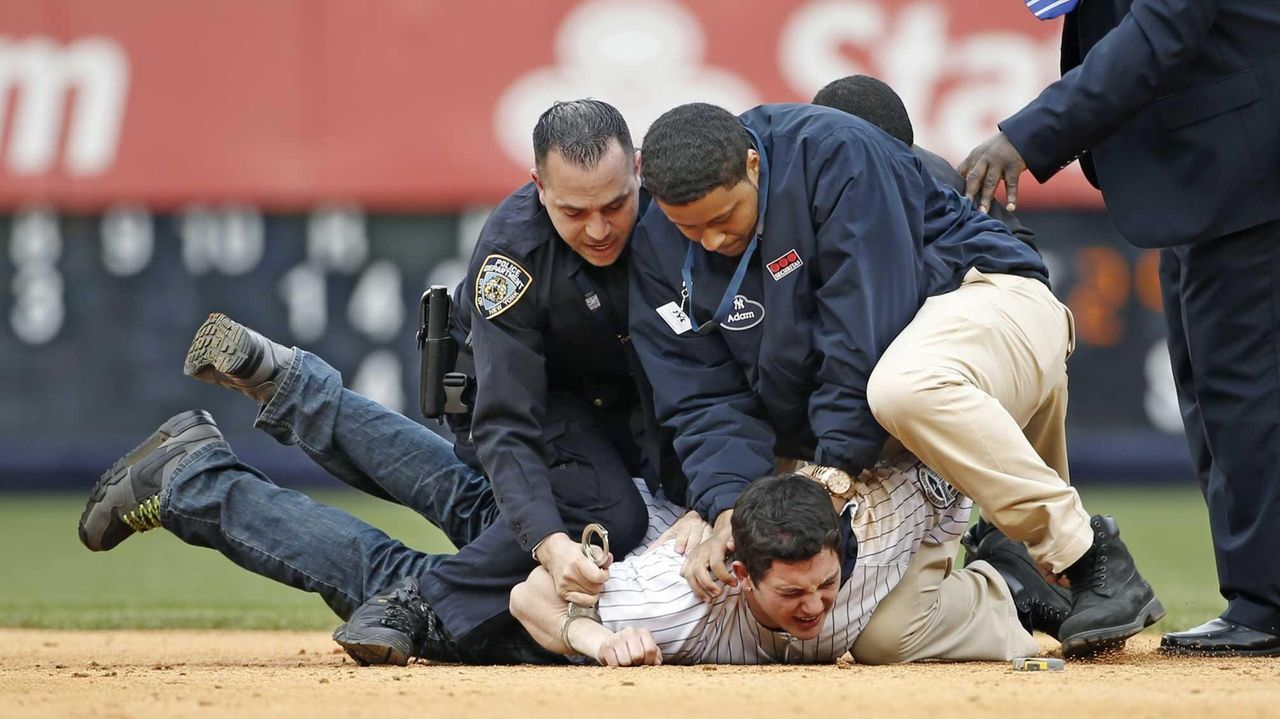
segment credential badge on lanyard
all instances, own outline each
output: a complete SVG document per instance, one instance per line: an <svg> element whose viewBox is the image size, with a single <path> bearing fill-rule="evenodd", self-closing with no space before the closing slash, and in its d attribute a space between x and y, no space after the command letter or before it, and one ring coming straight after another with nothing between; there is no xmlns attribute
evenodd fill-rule
<svg viewBox="0 0 1280 719"><path fill-rule="evenodd" d="M676 302L670 302L659 307L655 308L657 313L676 334L682 334L691 330L692 326L690 319L684 312Z"/></svg>

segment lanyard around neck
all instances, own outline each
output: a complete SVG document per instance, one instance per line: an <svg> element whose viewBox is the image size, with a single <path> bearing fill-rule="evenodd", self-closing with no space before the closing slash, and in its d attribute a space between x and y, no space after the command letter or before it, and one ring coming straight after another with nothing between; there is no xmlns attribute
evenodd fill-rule
<svg viewBox="0 0 1280 719"><path fill-rule="evenodd" d="M769 173L768 162L759 137L750 128L746 128L752 139L760 159L757 194L757 221L752 240L744 252L719 304L711 319L699 324L696 319L693 293L694 289L692 271L695 254L695 243L690 240L682 269L683 291L682 302L688 301L688 314L694 333L701 334L713 325L723 322L731 310L734 300L740 289L751 259L762 237L768 198L768 185Z"/></svg>

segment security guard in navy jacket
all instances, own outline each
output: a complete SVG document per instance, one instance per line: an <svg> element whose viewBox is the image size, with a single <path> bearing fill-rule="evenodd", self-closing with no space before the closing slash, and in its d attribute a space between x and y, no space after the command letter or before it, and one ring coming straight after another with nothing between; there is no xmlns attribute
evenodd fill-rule
<svg viewBox="0 0 1280 719"><path fill-rule="evenodd" d="M1026 168L1042 183L1078 157L1088 179L1101 189L1110 215L1121 233L1136 246L1162 248L1160 273L1172 364L1193 462L1208 504L1221 590L1229 605L1221 617L1189 631L1165 635L1164 650L1192 654L1235 653L1280 655L1280 524L1273 519L1280 510L1280 383L1275 348L1280 335L1275 307L1280 306L1280 179L1280 6L1268 0L1130 0L1095 2L1070 0L1041 15L1065 12L1061 78L1020 111L999 124L1002 131L975 149L962 165L968 192L987 208L999 182L1006 182L1010 207L1016 202L1017 177Z"/></svg>
<svg viewBox="0 0 1280 719"><path fill-rule="evenodd" d="M457 456L490 478L501 517L422 580L422 593L452 638L460 641L490 621L507 622L508 591L540 562L554 575L563 599L588 606L608 576L581 552L578 539L585 525L597 521L609 530L612 550L622 556L636 547L647 528L646 508L631 478L643 475L650 487L683 502L683 481L676 463L668 459L664 476L660 431L652 414L650 393L626 336L627 244L640 209L649 202L639 188L635 155L625 123L614 108L596 100L559 103L540 118L534 137L538 163L534 181L509 196L486 220L464 281L455 293L454 335L461 342L460 365L474 365L475 389L470 416L451 417Z"/></svg>
<svg viewBox="0 0 1280 719"><path fill-rule="evenodd" d="M697 250L655 206L643 217L633 244L632 332L657 393L660 416L675 427L694 507L712 520L731 505L744 485L772 470L775 455L810 459L855 474L874 465L887 435L867 408L866 385L876 361L927 297L955 290L969 268L1047 280L1047 271L1036 251L1011 237L1006 229L921 173L912 152L866 122L823 108L769 104L745 113L741 118L760 154L758 241L738 283L733 280L742 259ZM673 332L671 302L692 322L712 318L726 297L734 302L714 333ZM838 129L859 135L858 157L842 146L811 139ZM847 181L874 163L877 183ZM827 286L819 293L797 291L817 276ZM654 361L670 352L691 356L692 363ZM859 263L841 261L856 240ZM685 261L696 292L682 286ZM827 320L840 326L839 331L817 332Z"/></svg>
<svg viewBox="0 0 1280 719"><path fill-rule="evenodd" d="M888 85L877 78L866 75L850 75L832 81L818 91L811 104L837 109L862 118L909 146L934 179L960 192L965 190L965 180L950 163L940 156L916 144L911 119L900 96ZM1034 232L1015 215L997 204L989 209L990 216L1004 223L1015 237L1037 249Z"/></svg>
<svg viewBox="0 0 1280 719"><path fill-rule="evenodd" d="M1076 585L1071 616L1063 625L1064 652L1074 656L1114 647L1163 615L1163 608L1135 570L1111 520L1087 515L1068 482L1065 455L1066 358L1071 348L1070 314L1051 294L1040 255L953 190L935 181L908 147L868 123L839 111L805 105L765 105L736 118L718 107L692 103L663 114L647 132L642 153L643 180L655 199L632 240L631 334L653 386L659 418L673 429L695 508L715 523L715 534L687 560L685 574L704 596L719 592L711 574L731 582L722 564L731 504L746 483L773 470L775 455L814 461L815 475L835 495L845 497L855 476L875 465L888 432L979 505L997 527L1026 544L1045 570L1068 575ZM916 641L890 659L967 657L951 629ZM987 607L996 623L1010 615L1003 579ZM907 621L928 636L938 623ZM1109 564L1114 571L1099 585L1098 569ZM970 625L976 643L985 628Z"/></svg>

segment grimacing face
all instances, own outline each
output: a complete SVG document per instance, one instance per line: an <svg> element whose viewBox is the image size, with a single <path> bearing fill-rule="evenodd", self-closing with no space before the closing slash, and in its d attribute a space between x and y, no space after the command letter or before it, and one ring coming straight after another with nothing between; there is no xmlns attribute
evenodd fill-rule
<svg viewBox="0 0 1280 719"><path fill-rule="evenodd" d="M753 237L757 220L758 204L759 154L752 148L746 153L747 177L732 187L717 187L700 198L684 205L673 205L658 201L658 205L666 216L686 238L699 244L708 251L731 257L741 256Z"/></svg>
<svg viewBox="0 0 1280 719"><path fill-rule="evenodd" d="M757 620L771 629L780 629L799 639L811 639L817 636L833 605L839 589L842 565L834 549L826 548L817 555L809 559L796 562L773 561L770 569L758 583L752 580L741 562L734 562L733 569L744 589L748 604Z"/></svg>
<svg viewBox="0 0 1280 719"><path fill-rule="evenodd" d="M550 150L540 168L532 169L532 176L539 192L539 197L560 237L576 252L593 266L607 266L615 262L624 250L637 220L640 184L638 158L634 153L627 153L615 139L594 167L586 169L565 160L557 149Z"/></svg>

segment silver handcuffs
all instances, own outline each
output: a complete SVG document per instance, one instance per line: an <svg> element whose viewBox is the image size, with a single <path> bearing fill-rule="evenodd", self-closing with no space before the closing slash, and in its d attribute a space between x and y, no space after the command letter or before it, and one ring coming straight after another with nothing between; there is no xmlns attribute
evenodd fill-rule
<svg viewBox="0 0 1280 719"><path fill-rule="evenodd" d="M609 533L603 526L597 523L590 523L584 527L581 537L581 548L584 555L598 566L603 567L607 561L609 552ZM600 613L597 605L582 606L569 602L567 609L566 617L561 627L561 639L564 646L573 648L568 638L568 628L573 621L579 619L588 619L597 623L601 623ZM598 539L602 551L598 559L593 551L594 544L592 539Z"/></svg>

